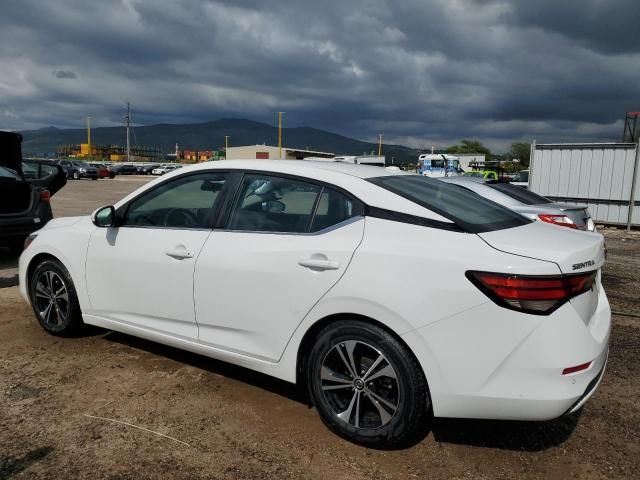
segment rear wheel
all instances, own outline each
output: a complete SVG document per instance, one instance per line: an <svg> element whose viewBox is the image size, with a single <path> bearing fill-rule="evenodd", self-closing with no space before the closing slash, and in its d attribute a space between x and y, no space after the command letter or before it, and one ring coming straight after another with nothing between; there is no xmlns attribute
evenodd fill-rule
<svg viewBox="0 0 640 480"><path fill-rule="evenodd" d="M30 279L30 296L32 307L41 326L48 332L55 335L69 335L77 331L83 324L75 288L68 272L61 263L53 259L47 259L38 264L35 268Z"/></svg>
<svg viewBox="0 0 640 480"><path fill-rule="evenodd" d="M374 446L400 446L412 440L423 429L430 410L430 401L426 380L418 363L410 351L390 333L377 326L358 320L345 320L330 325L320 332L311 351L307 367L307 380L310 395L324 422L329 428L341 436L359 444Z"/></svg>

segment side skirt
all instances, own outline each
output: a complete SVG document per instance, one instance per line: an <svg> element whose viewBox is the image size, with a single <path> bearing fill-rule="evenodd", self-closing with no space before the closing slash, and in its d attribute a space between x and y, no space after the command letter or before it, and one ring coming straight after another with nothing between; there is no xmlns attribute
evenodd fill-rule
<svg viewBox="0 0 640 480"><path fill-rule="evenodd" d="M202 344L198 342L168 335L140 327L131 325L92 315L83 314L84 323L115 331L155 342L233 364L290 382L295 383L295 367L286 370L280 363L272 363Z"/></svg>

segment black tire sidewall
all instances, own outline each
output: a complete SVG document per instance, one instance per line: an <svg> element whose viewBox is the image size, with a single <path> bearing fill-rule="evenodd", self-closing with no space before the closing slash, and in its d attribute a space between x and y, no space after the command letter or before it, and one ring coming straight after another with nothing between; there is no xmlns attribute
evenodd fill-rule
<svg viewBox="0 0 640 480"><path fill-rule="evenodd" d="M423 426L430 407L427 385L421 370L411 352L388 332L377 326L356 320L352 321L347 320L339 322L323 330L318 336L308 359L306 377L309 394L323 421L332 431L353 442L369 446L397 446L408 440ZM326 400L322 391L319 372L324 358L328 351L341 341L358 340L368 344L381 351L392 365L398 377L400 403L392 419L384 426L374 429L359 429L338 419Z"/></svg>
<svg viewBox="0 0 640 480"><path fill-rule="evenodd" d="M52 259L48 259L39 263L34 269L29 279L29 293L32 307L39 324L48 332L55 335L68 335L78 330L82 325L81 313L77 296L76 290L70 275L66 269L59 261ZM58 328L53 328L42 321L35 300L36 279L45 271L52 271L59 275L63 281L67 290L69 298L69 310L64 323Z"/></svg>

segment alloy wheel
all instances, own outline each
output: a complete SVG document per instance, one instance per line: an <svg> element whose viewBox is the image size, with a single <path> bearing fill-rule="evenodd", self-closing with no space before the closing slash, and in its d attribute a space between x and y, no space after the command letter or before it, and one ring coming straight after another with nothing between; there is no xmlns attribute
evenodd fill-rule
<svg viewBox="0 0 640 480"><path fill-rule="evenodd" d="M375 429L388 424L397 412L400 402L400 388L398 376L389 360L377 348L358 340L349 340L338 343L329 350L323 360L320 374L322 391L326 400L336 416L341 420L359 429Z"/></svg>
<svg viewBox="0 0 640 480"><path fill-rule="evenodd" d="M67 287L59 274L51 270L47 270L40 273L36 280L35 289L35 306L42 322L48 327L54 330L57 330L63 327L68 315L70 305Z"/></svg>

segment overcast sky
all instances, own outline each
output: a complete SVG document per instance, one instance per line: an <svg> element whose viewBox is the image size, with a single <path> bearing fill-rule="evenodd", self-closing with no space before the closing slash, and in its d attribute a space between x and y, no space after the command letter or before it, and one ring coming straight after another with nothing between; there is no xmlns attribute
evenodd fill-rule
<svg viewBox="0 0 640 480"><path fill-rule="evenodd" d="M92 115L94 125L121 125L125 101L132 101L136 124L200 122L225 117L243 117L275 124L277 110L284 110L286 126L312 126L371 141L382 131L386 140L413 146L445 146L464 138L477 138L499 151L514 141L575 141L620 140L624 110L640 110L640 0L342 0L288 1L242 0L226 2L188 0L24 0L3 2L0 18L0 129L27 129L47 126L82 127L85 115Z"/></svg>

